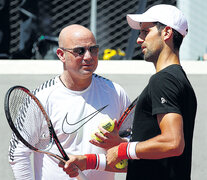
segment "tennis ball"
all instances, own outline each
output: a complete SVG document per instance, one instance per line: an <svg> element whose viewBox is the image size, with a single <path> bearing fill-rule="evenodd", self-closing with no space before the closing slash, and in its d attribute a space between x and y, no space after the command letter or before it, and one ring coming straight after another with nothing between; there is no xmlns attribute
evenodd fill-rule
<svg viewBox="0 0 207 180"><path fill-rule="evenodd" d="M128 165L128 161L129 160L126 159L122 160L114 166L117 168L118 169L123 169Z"/></svg>
<svg viewBox="0 0 207 180"><path fill-rule="evenodd" d="M113 120L110 118L108 118L104 120L100 123L100 126L104 128L106 130L110 132L112 132L114 128L115 125ZM98 130L96 131L95 132L91 134L91 138L96 140L100 142L102 141L102 140L98 138L95 134L97 132L102 133Z"/></svg>
<svg viewBox="0 0 207 180"><path fill-rule="evenodd" d="M95 131L95 132L91 134L91 139L94 139L100 142L103 141L94 134L97 132L102 133L99 131Z"/></svg>
<svg viewBox="0 0 207 180"><path fill-rule="evenodd" d="M114 125L115 127L114 121L110 118L106 120L101 123L100 126L104 128L106 130L110 132L112 132L114 129Z"/></svg>

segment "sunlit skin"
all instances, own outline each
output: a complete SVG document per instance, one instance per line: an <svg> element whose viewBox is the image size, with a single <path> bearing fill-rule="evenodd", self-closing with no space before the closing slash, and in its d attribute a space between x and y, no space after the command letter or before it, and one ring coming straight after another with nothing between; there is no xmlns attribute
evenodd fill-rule
<svg viewBox="0 0 207 180"><path fill-rule="evenodd" d="M62 49L58 48L57 50L57 54L60 60L63 62L64 70L63 74L61 75L61 79L65 86L72 90L76 90L78 91L86 89L90 84L92 79L92 75L93 73L96 69L98 62L98 53L97 55L93 55L87 50L84 55L80 56L67 51L63 51ZM84 27L79 25L70 25L72 26L68 26L62 30L59 36L59 47L69 48L82 47L88 47L96 45L96 41L91 31Z"/></svg>
<svg viewBox="0 0 207 180"><path fill-rule="evenodd" d="M118 121L114 120L115 124L114 130L111 132L110 132L106 130L100 126L98 127L101 133L96 132L95 135L102 141L100 142L94 139L90 140L90 144L91 143L99 147L106 149L110 149L110 148L120 144L120 143L125 142L126 142L126 139L120 137L118 133L117 122Z"/></svg>
<svg viewBox="0 0 207 180"><path fill-rule="evenodd" d="M156 27L153 23L142 23L141 27L140 34L137 40L137 43L141 45L142 51L142 52L144 55L144 59L149 62L154 62L157 58L158 60L159 55L163 48L163 45L162 38Z"/></svg>
<svg viewBox="0 0 207 180"><path fill-rule="evenodd" d="M150 139L139 143L136 147L137 156L142 159L159 159L169 157L177 156L181 155L184 149L185 144L184 140L183 127L183 123L182 116L178 114L174 113L170 113L166 114L158 114L157 117L158 124L160 128L161 132L161 134ZM110 167L113 167L116 163L120 161L118 158L118 146L115 146L107 151L107 162Z"/></svg>
<svg viewBox="0 0 207 180"><path fill-rule="evenodd" d="M172 41L173 36L173 32L171 27L167 26L163 29L161 33L158 30L154 23L148 22L142 22L141 25L140 34L137 40L137 43L141 45L142 51L145 60L154 64L156 71L157 72L172 64L180 64L179 57L179 52L178 50L174 50L173 45L173 39Z"/></svg>

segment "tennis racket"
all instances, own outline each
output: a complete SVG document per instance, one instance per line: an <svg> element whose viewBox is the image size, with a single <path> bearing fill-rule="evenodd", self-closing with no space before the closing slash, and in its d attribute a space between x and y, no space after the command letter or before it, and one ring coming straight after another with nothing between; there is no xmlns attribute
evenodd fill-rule
<svg viewBox="0 0 207 180"><path fill-rule="evenodd" d="M121 117L117 122L117 128L119 131L119 135L122 137L127 137L131 135L132 127L134 116L135 107L139 98L138 96L128 107L124 112ZM117 162L116 166L118 169L122 169L126 167L128 163L127 159L123 159L125 160L121 160L118 164Z"/></svg>
<svg viewBox="0 0 207 180"><path fill-rule="evenodd" d="M53 157L65 163L69 158L60 143L58 139L50 119L39 100L26 88L22 86L14 86L9 89L6 94L4 104L4 108L6 117L10 127L17 138L26 146L32 150L36 152L43 153ZM52 147L54 143L55 143L60 153L60 155L52 153L49 151ZM76 178L79 180L87 180L87 177L79 169L79 174Z"/></svg>
<svg viewBox="0 0 207 180"><path fill-rule="evenodd" d="M117 127L119 131L119 135L122 137L126 137L130 135L131 134L131 130L134 117L134 115L135 107L138 101L139 97L139 95L128 107L124 112L121 117L117 122ZM123 127L123 131L122 129Z"/></svg>

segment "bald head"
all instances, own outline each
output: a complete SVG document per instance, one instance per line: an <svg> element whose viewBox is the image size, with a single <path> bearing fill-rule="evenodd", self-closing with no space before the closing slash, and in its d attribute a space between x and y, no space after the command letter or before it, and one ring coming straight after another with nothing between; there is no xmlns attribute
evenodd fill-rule
<svg viewBox="0 0 207 180"><path fill-rule="evenodd" d="M75 24L74 25L70 25L62 29L59 35L59 47L71 48L71 46L78 46L78 44L77 43L81 41L82 43L87 42L95 43L96 44L95 38L92 32L88 29L83 26Z"/></svg>

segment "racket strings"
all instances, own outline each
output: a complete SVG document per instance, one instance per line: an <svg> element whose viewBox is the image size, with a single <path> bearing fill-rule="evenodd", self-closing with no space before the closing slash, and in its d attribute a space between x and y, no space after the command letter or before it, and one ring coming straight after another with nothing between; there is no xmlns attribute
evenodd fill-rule
<svg viewBox="0 0 207 180"><path fill-rule="evenodd" d="M38 149L43 150L50 149L52 145L52 140L50 131L47 124L46 118L33 98L21 89L14 89L10 95L9 104L9 109L12 120L16 128L16 129L25 141L26 141L34 147Z"/></svg>
<svg viewBox="0 0 207 180"><path fill-rule="evenodd" d="M139 97L137 97L130 105L125 111L122 115L118 122L117 126L119 130L119 135L122 137L127 137L131 136L132 132L134 117L136 104L137 104Z"/></svg>
<svg viewBox="0 0 207 180"><path fill-rule="evenodd" d="M131 135L132 130L132 126L134 118L134 114L135 108L132 109L126 113L126 114L123 118L121 124L120 122L120 126L117 128L121 128L119 130L119 135L122 137L127 137Z"/></svg>

